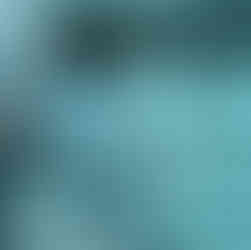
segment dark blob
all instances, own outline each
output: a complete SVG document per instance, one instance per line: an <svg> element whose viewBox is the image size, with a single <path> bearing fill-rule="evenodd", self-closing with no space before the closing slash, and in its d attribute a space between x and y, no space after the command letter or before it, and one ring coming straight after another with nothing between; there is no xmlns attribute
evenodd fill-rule
<svg viewBox="0 0 251 250"><path fill-rule="evenodd" d="M75 14L73 17L66 18L62 28L59 41L59 56L69 65L81 65L81 67L98 67L106 68L106 66L110 66L120 62L126 51L125 45L127 37L128 25L127 20L113 14L105 14L85 15L83 12L82 15Z"/></svg>

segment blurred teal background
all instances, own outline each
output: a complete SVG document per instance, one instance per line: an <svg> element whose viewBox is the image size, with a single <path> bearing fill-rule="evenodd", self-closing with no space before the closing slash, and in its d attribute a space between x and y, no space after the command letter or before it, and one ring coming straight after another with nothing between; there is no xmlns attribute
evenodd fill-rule
<svg viewBox="0 0 251 250"><path fill-rule="evenodd" d="M124 1L99 3L84 1L50 1L28 0L20 2L0 0L0 147L1 239L3 249L17 250L83 250L236 250L245 250L251 247L250 185L251 117L249 110L251 103L250 71L251 59L250 13L251 4L243 0L237 2L207 1Z"/></svg>

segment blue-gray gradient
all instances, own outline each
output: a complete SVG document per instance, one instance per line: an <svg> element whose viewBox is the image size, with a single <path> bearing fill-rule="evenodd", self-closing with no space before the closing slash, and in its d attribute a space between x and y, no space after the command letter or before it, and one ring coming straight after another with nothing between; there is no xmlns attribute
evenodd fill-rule
<svg viewBox="0 0 251 250"><path fill-rule="evenodd" d="M7 250L243 250L251 249L251 128L251 1L195 0L126 0L109 1L45 0L0 0L0 212L0 249Z"/></svg>

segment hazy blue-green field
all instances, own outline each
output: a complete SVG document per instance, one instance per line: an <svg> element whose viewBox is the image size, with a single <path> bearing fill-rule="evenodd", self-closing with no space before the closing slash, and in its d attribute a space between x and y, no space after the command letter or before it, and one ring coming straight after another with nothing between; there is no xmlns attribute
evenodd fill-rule
<svg viewBox="0 0 251 250"><path fill-rule="evenodd" d="M11 250L217 250L248 250L251 246L250 232L251 222L250 182L251 170L251 75L250 16L251 5L243 0L225 5L219 1L152 1L125 2L51 1L28 0L20 2L0 0L0 157L1 239L0 248Z"/></svg>

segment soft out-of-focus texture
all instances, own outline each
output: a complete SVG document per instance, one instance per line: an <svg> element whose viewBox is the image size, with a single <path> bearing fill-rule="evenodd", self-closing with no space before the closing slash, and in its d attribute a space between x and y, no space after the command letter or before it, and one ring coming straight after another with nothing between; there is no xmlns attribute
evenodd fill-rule
<svg viewBox="0 0 251 250"><path fill-rule="evenodd" d="M0 148L1 248L12 250L83 250L177 250L245 250L251 247L249 231L251 224L249 195L251 191L250 179L251 169L251 119L249 108L251 104L250 69L251 62L250 3L246 1L173 0L163 1L84 1L0 0Z"/></svg>

